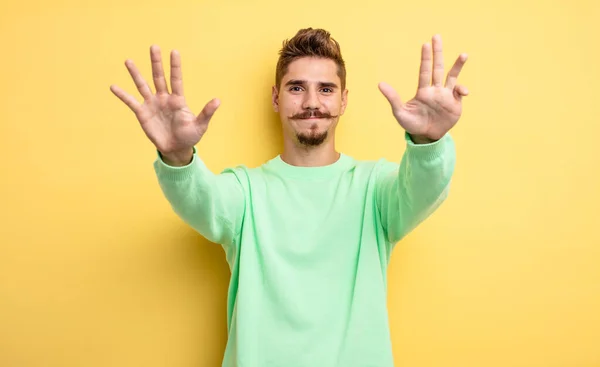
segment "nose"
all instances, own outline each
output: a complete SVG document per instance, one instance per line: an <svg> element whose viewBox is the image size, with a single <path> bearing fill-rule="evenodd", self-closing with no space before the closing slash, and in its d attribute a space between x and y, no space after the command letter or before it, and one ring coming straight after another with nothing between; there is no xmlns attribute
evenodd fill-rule
<svg viewBox="0 0 600 367"><path fill-rule="evenodd" d="M321 105L318 94L316 91L312 90L308 90L306 94L305 93L305 98L303 102L303 106L301 106L305 109L318 109Z"/></svg>

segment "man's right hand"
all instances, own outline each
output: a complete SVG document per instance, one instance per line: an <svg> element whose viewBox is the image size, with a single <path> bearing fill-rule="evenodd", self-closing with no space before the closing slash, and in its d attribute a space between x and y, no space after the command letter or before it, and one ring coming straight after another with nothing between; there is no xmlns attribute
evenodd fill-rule
<svg viewBox="0 0 600 367"><path fill-rule="evenodd" d="M206 131L210 120L220 105L220 101L216 98L209 101L198 115L194 115L187 105L184 97L180 54L176 51L171 51L171 93L169 93L162 65L160 49L153 45L150 49L154 84L156 89L156 94L152 94L151 89L131 60L127 60L125 64L137 88L144 100L143 104L116 85L111 85L110 90L134 112L143 130L159 152L166 163L175 166L181 166L189 164L192 158L193 148L200 140Z"/></svg>

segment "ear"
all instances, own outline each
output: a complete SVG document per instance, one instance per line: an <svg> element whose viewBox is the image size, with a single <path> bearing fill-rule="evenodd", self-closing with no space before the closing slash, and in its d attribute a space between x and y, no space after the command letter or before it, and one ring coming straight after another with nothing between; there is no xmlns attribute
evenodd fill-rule
<svg viewBox="0 0 600 367"><path fill-rule="evenodd" d="M272 102L273 108L275 112L279 112L279 94L276 86L273 86L272 89Z"/></svg>
<svg viewBox="0 0 600 367"><path fill-rule="evenodd" d="M340 115L343 115L345 110L347 106L348 100L348 89L345 89L342 94L342 99Z"/></svg>

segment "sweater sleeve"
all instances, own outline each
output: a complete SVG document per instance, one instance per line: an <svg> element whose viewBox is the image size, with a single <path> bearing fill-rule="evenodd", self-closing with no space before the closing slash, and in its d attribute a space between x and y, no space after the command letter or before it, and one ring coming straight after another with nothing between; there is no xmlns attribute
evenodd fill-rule
<svg viewBox="0 0 600 367"><path fill-rule="evenodd" d="M245 198L240 181L232 169L225 170L220 174L215 174L209 170L202 160L198 157L196 148L194 147L192 160L188 165L179 167L171 166L165 163L157 151L158 156L154 163L154 167L161 190L175 212L180 218L208 240L212 242L224 245L229 245L235 241L241 229L245 205Z"/></svg>
<svg viewBox="0 0 600 367"><path fill-rule="evenodd" d="M387 239L393 246L434 212L447 197L452 176L454 171L456 155L454 142L451 136L447 134L437 141L429 144L415 144L407 133L405 133L406 149L399 165L395 163L384 164L377 174L375 194L376 198L376 205L379 212L383 229Z"/></svg>

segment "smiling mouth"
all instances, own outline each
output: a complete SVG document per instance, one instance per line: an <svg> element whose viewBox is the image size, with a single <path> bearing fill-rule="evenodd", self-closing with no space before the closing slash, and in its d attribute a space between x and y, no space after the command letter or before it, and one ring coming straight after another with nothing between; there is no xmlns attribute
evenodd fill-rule
<svg viewBox="0 0 600 367"><path fill-rule="evenodd" d="M320 113L316 112L314 113L303 113L295 115L290 117L291 119L302 120L318 120L329 119L333 117L325 113Z"/></svg>

